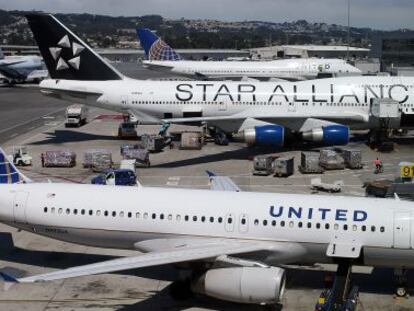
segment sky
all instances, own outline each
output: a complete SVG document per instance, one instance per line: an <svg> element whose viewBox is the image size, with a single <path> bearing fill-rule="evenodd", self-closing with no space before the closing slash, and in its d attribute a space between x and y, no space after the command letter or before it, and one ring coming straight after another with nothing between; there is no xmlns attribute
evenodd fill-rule
<svg viewBox="0 0 414 311"><path fill-rule="evenodd" d="M323 22L347 25L347 6L348 0L12 0L0 0L0 9L9 10L38 10L55 13L87 13L117 16L138 16L150 14L158 14L164 17L177 19L182 17L190 19L205 18L228 21L255 20L278 22L292 21L300 19L305 19L310 22ZM368 27L376 29L390 30L404 28L414 29L414 0L351 0L351 25L357 27Z"/></svg>

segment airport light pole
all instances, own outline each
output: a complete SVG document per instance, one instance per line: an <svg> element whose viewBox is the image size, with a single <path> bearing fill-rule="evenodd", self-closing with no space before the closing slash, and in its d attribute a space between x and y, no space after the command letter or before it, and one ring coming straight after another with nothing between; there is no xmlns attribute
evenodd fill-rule
<svg viewBox="0 0 414 311"><path fill-rule="evenodd" d="M350 41L350 0L348 0L348 15L347 19L348 23L347 36L347 50L346 57L347 61L349 61L349 57Z"/></svg>

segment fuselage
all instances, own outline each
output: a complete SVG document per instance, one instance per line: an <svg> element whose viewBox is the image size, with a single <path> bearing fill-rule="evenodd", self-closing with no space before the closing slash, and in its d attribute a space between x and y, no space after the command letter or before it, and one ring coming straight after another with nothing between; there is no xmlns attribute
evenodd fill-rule
<svg viewBox="0 0 414 311"><path fill-rule="evenodd" d="M0 67L8 68L14 70L23 76L26 76L35 70L41 70L43 67L43 61L41 57L34 55L28 56L9 56L3 59L0 59Z"/></svg>
<svg viewBox="0 0 414 311"><path fill-rule="evenodd" d="M199 238L236 239L283 243L297 246L281 261L290 262L332 262L331 258L325 254L330 243L351 243L362 247L361 258L363 264L383 266L397 266L414 267L414 214L411 203L389 199L376 199L345 197L330 197L284 194L215 191L153 188L121 187L63 184L16 184L0 186L0 218L1 222L42 235L65 241L101 247L134 249L153 251L148 240L168 238ZM264 260L269 263L282 260L280 256L268 255ZM141 246L140 241L147 241Z"/></svg>
<svg viewBox="0 0 414 311"><path fill-rule="evenodd" d="M264 79L276 78L292 80L299 80L314 79L320 74L347 75L361 75L361 71L355 67L346 63L346 61L338 59L281 59L283 60L263 61L188 61L184 60L174 61L144 61L143 65L151 69L169 71L172 73L185 76L213 78L239 78L246 77Z"/></svg>
<svg viewBox="0 0 414 311"><path fill-rule="evenodd" d="M344 77L297 82L236 82L226 81L222 82L204 81L143 81L126 78L118 81L91 81L45 80L40 84L43 93L71 100L76 99L90 105L121 111L132 111L141 121L159 123L163 119L190 117L199 117L212 118L211 123L215 123L214 118L221 117L220 125L228 132L237 131L241 120L252 118L269 121L297 130L307 118L316 118L340 123L356 129L367 129L379 126L371 117L371 100L377 98L390 98L398 102L402 117L396 124L390 123L391 127L400 128L410 128L414 126L414 78L408 77ZM96 94L80 96L72 91L83 93L91 92ZM222 120L229 117L229 122Z"/></svg>

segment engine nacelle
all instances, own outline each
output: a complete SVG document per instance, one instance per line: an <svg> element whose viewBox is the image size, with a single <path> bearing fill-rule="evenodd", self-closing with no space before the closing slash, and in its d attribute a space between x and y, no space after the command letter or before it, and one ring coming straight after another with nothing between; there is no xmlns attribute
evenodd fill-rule
<svg viewBox="0 0 414 311"><path fill-rule="evenodd" d="M349 143L350 132L349 127L341 125L330 125L319 128L315 128L302 134L302 138L307 141L318 142L322 143L322 144L327 146L334 145L345 145Z"/></svg>
<svg viewBox="0 0 414 311"><path fill-rule="evenodd" d="M222 300L240 303L261 304L273 304L279 302L284 294L285 284L285 270L280 268L274 267L265 268L257 267L234 267L228 268L213 269L209 270L200 277L196 279L192 282L192 290L197 293L204 294Z"/></svg>
<svg viewBox="0 0 414 311"><path fill-rule="evenodd" d="M244 129L244 139L247 144L251 145L270 146L283 147L284 143L285 131L284 127L277 125L272 125L268 125L256 126L254 128Z"/></svg>

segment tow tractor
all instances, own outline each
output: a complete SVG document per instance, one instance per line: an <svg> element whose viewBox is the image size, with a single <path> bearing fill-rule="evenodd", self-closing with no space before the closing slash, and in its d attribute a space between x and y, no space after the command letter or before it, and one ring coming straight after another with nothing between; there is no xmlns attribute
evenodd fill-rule
<svg viewBox="0 0 414 311"><path fill-rule="evenodd" d="M13 163L17 166L28 166L32 165L32 163L33 157L28 154L27 149L25 146L16 146L14 147L13 148Z"/></svg>

